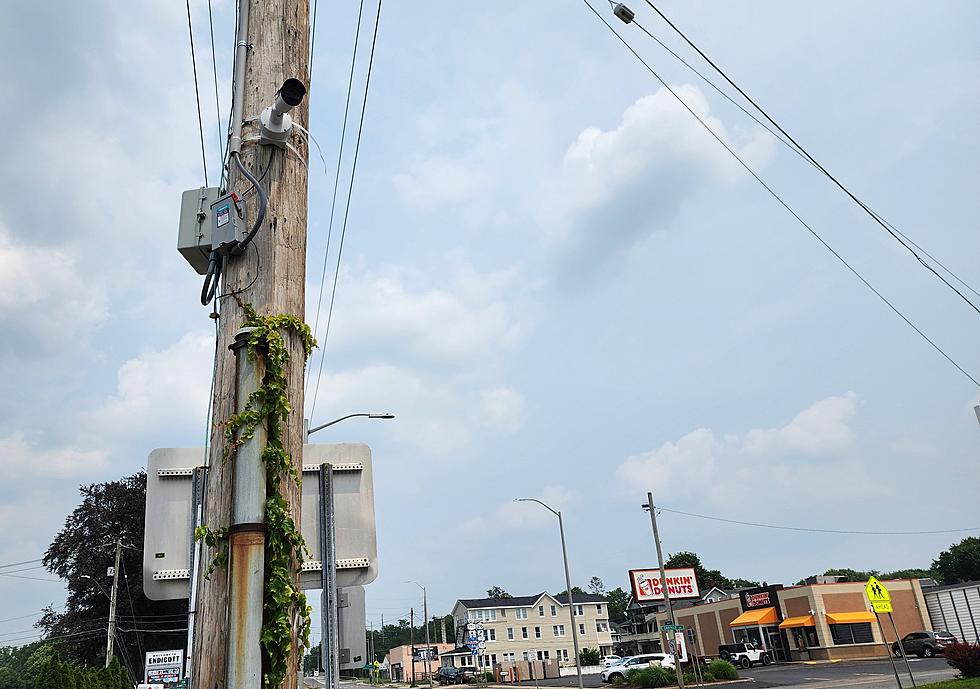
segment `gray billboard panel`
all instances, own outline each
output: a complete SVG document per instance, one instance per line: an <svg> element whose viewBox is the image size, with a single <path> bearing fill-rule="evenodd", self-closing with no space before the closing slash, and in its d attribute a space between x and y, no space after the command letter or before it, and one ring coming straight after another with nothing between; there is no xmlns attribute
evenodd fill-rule
<svg viewBox="0 0 980 689"><path fill-rule="evenodd" d="M315 477L321 463L327 462L333 465L337 567L337 584L341 587L365 585L377 578L377 544L375 524L371 450L366 444L343 443L306 445L304 451L301 530L312 554L303 566L299 584L305 589L315 589L321 586L320 548L318 526L320 507L318 482ZM146 522L144 534L143 583L146 596L154 601L188 598L192 539L192 489L194 468L202 464L203 448L161 448L150 453L147 468Z"/></svg>

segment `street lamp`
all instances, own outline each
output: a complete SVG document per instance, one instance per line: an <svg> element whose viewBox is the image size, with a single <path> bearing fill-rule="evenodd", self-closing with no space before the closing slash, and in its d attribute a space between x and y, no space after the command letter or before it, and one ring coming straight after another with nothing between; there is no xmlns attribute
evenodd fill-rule
<svg viewBox="0 0 980 689"><path fill-rule="evenodd" d="M429 633L429 620L427 608L427 596L426 587L413 580L401 582L407 584L414 584L422 590L423 596L423 613L425 620L425 640L426 644L425 661L426 670L429 686L432 687L431 666L431 658L430 660L431 645ZM414 658L413 656L412 662L414 667ZM414 649L412 650L414 656Z"/></svg>
<svg viewBox="0 0 980 689"><path fill-rule="evenodd" d="M305 430L304 439L307 444L311 434L350 418L359 417L364 417L374 419L383 419L387 420L395 418L393 414L387 413L352 413L315 427L311 428L308 427L308 419L306 422L307 427Z"/></svg>
<svg viewBox="0 0 980 689"><path fill-rule="evenodd" d="M577 627L574 612L574 603L570 579L566 546L561 512L555 510L540 500L532 498L514 499L515 502L534 502L544 507L555 515L558 519L566 583L573 644L577 674L578 688L583 689L583 685Z"/></svg>

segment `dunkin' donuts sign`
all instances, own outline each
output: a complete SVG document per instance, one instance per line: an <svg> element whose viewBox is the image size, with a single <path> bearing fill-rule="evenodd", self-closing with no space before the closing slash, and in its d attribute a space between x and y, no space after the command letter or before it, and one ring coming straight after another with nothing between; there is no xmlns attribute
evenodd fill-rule
<svg viewBox="0 0 980 689"><path fill-rule="evenodd" d="M659 569L638 569L629 570L629 574L634 600L639 603L658 601L664 598L661 582ZM692 598L699 598L700 594L694 568L679 568L677 569L665 569L665 576L668 594L671 599Z"/></svg>

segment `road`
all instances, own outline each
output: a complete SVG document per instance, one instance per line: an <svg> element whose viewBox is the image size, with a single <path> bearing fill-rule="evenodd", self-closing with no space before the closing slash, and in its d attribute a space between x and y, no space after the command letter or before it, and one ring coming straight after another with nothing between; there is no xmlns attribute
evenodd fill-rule
<svg viewBox="0 0 980 689"><path fill-rule="evenodd" d="M818 687L833 689L848 687L859 687L863 689L896 689L896 684L890 663L886 660L876 661L856 661L808 665L804 664L784 664L740 670L740 676L754 680L748 687L771 688L814 689ZM920 684L952 678L957 673L942 659L916 659L909 659L916 682ZM542 687L577 687L576 676L572 676L540 681L538 685ZM583 683L586 688L605 687L598 675L584 675ZM912 687L904 666L899 660L898 664L903 687ZM534 686L534 682L523 682L524 687Z"/></svg>

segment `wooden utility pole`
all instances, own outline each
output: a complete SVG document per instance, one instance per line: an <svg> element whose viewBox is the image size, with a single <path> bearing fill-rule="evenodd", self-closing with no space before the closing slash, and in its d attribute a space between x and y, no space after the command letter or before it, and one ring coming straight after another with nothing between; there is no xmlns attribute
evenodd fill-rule
<svg viewBox="0 0 980 689"><path fill-rule="evenodd" d="M230 525L233 489L233 461L222 461L226 445L223 425L236 411L236 355L229 349L245 318L238 301L252 304L259 315L291 314L304 321L307 212L307 170L296 154L271 146L260 146L247 140L257 134L257 123L244 124L241 160L269 193L266 219L243 255L226 258L219 294L238 293L219 299L218 356L213 401L213 426L203 523L214 530ZM243 91L240 110L245 121L257 117L273 100L284 80L293 77L309 85L309 0L239 0L239 14L248 17ZM228 629L228 588L227 572L219 568L206 580L202 577L216 551L203 548L197 599L191 686L200 689L240 689L227 686ZM288 399L292 412L283 431L283 446L300 472L302 467L302 431L304 348L300 338L284 331L290 357L287 371ZM245 199L249 225L257 215L257 194L232 164L229 168L229 188ZM299 489L289 477L279 487L289 503L295 524L301 524ZM304 100L289 113L293 120L308 127L308 98ZM294 132L289 143L306 159L309 150L302 137ZM297 672L288 672L283 689L296 689ZM294 642L291 668L299 666ZM293 562L293 578L298 581L298 567Z"/></svg>

